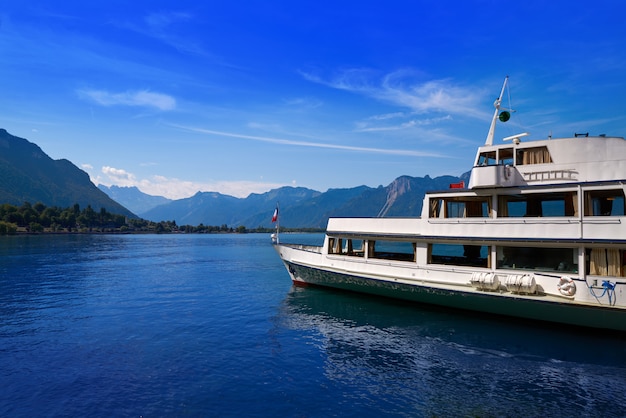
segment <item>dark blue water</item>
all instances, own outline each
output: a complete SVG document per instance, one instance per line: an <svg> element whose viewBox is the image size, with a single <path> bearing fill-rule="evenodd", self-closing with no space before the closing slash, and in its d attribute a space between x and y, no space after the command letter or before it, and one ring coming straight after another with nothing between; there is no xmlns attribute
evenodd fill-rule
<svg viewBox="0 0 626 418"><path fill-rule="evenodd" d="M268 235L243 235L20 236L0 238L0 416L127 416L131 417L186 416L245 417L410 416L542 417L547 416L626 416L626 342L623 337L589 333L416 306L389 300L314 288L294 289L272 248ZM281 236L282 241L308 239L319 243L320 236Z"/></svg>

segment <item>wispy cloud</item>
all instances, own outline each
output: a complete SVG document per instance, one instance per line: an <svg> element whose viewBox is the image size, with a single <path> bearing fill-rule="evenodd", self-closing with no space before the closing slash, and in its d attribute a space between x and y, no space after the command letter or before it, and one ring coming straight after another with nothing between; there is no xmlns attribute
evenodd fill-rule
<svg viewBox="0 0 626 418"><path fill-rule="evenodd" d="M147 15L144 19L148 26L156 30L161 30L165 29L171 25L175 23L188 21L193 17L190 13L186 12L172 11L174 12L154 12Z"/></svg>
<svg viewBox="0 0 626 418"><path fill-rule="evenodd" d="M426 126L435 125L445 121L449 121L454 119L449 115L443 117L422 119L411 119L411 120L395 124L383 125L385 126L377 125L373 126L367 121L361 122L357 124L357 132L370 132L393 131L397 131ZM382 120L387 120L392 118L381 119L377 117L370 118L377 123Z"/></svg>
<svg viewBox="0 0 626 418"><path fill-rule="evenodd" d="M434 80L423 83L406 85L402 83L401 74L393 74L386 76L383 82L379 97L390 102L407 107L416 112L440 112L458 114L481 118L485 117L486 113L477 111L479 107L480 97L476 92L475 88L471 88L452 85L448 80Z"/></svg>
<svg viewBox="0 0 626 418"><path fill-rule="evenodd" d="M378 74L376 71L364 68L354 68L341 71L337 73L331 78L325 78L315 73L311 72L300 71L300 73L306 80L337 89L355 92L366 93L376 91L379 84L377 80Z"/></svg>
<svg viewBox="0 0 626 418"><path fill-rule="evenodd" d="M398 118L403 118L408 116L406 113L402 112L395 112L391 113L377 115L374 115L368 118L370 120L375 120L377 121L386 120Z"/></svg>
<svg viewBox="0 0 626 418"><path fill-rule="evenodd" d="M300 141L288 139L277 138L257 136L212 130L200 128L182 126L178 125L170 125L176 128L192 132L206 134L264 142L283 145L294 146L317 148L323 148L340 150L352 152L361 152L394 155L398 155L418 157L439 157L443 158L446 156L441 154L413 150L391 149L352 146L322 142Z"/></svg>
<svg viewBox="0 0 626 418"><path fill-rule="evenodd" d="M202 56L211 56L199 42L190 37L179 34L185 27L193 23L195 17L192 13L184 11L160 11L148 13L141 20L133 21L113 21L109 23L117 26L156 40L183 53L188 54Z"/></svg>
<svg viewBox="0 0 626 418"><path fill-rule="evenodd" d="M307 97L299 97L297 98L285 99L284 102L285 105L292 109L299 110L308 110L317 108L323 105L323 102L320 100Z"/></svg>
<svg viewBox="0 0 626 418"><path fill-rule="evenodd" d="M369 69L349 69L338 73L331 77L325 78L317 74L309 72L300 72L306 80L333 88L360 94L398 106L408 108L412 112L421 114L431 112L459 114L482 119L489 118L488 113L476 109L481 109L481 101L484 96L484 90L471 86L463 86L446 79L422 81L423 76L415 71L404 69L385 74L381 74Z"/></svg>
<svg viewBox="0 0 626 418"><path fill-rule="evenodd" d="M180 199L190 197L199 192L216 192L242 198L246 197L251 193L261 193L286 185L259 181L219 181L201 182L184 180L157 175L153 175L148 178L139 178L134 174L126 170L109 166L103 166L100 173L91 174L92 183L108 186L115 185L121 187L136 187L144 193L155 196L163 196L172 199ZM83 168L93 168L88 164L83 164Z"/></svg>
<svg viewBox="0 0 626 418"><path fill-rule="evenodd" d="M79 97L89 100L103 106L123 106L142 107L155 108L164 111L172 110L176 108L176 100L171 96L165 94L153 92L148 90L134 91L130 91L118 93L113 93L102 90L78 90Z"/></svg>
<svg viewBox="0 0 626 418"><path fill-rule="evenodd" d="M194 40L176 35L173 28L178 24L184 24L193 20L193 15L187 12L173 11L171 12L157 12L151 13L144 17L145 26L142 28L135 28L135 30L147 36L157 39L167 45L176 49L181 52L199 55L208 55L202 46Z"/></svg>

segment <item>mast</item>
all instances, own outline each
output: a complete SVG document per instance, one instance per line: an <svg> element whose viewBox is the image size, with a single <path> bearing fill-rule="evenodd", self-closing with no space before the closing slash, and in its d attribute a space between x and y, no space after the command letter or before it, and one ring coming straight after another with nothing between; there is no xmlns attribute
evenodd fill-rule
<svg viewBox="0 0 626 418"><path fill-rule="evenodd" d="M500 95L494 103L495 110L494 113L486 140L485 145L493 145L493 141L495 133L495 129L502 100L504 93L508 80L509 76L506 76L504 81Z"/></svg>

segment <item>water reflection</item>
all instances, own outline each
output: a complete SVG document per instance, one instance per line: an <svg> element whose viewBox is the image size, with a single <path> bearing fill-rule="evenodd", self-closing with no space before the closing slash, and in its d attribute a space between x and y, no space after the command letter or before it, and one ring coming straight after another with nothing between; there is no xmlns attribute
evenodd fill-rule
<svg viewBox="0 0 626 418"><path fill-rule="evenodd" d="M414 305L396 301L323 289L294 287L284 301L286 327L314 333L316 346L325 357L325 371L328 378L354 389L346 394L362 400L372 396L389 400L388 408L395 413L415 413L426 415L468 414L480 416L505 415L542 416L547 412L612 416L620 413L620 407L626 399L626 342L623 337L558 328Z"/></svg>

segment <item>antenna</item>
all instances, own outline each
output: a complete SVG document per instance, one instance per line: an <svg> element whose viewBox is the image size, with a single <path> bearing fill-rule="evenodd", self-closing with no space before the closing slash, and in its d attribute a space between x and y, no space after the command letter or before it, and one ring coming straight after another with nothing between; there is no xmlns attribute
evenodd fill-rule
<svg viewBox="0 0 626 418"><path fill-rule="evenodd" d="M516 143L516 145L520 143L520 138L530 135L529 134L528 132L526 132L518 134L503 138L503 141L507 141L512 140L515 145Z"/></svg>

